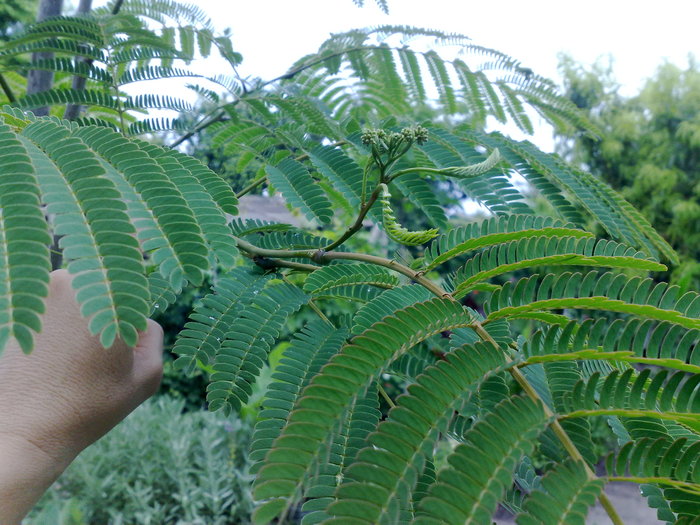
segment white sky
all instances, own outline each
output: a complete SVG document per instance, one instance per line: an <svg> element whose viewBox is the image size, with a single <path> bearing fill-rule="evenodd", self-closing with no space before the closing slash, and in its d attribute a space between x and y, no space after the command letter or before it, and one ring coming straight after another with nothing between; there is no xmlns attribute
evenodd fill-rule
<svg viewBox="0 0 700 525"><path fill-rule="evenodd" d="M350 0L185 0L197 5L208 12L218 30L232 28L233 48L245 57L239 73L267 79L282 75L297 58L315 51L330 34L357 28L388 24L416 26L464 34L472 38L474 43L507 53L538 74L557 80L557 54L567 52L577 61L588 64L605 55L613 55L615 75L623 95L632 95L665 59L684 67L690 52L700 57L698 22L700 18L700 1L696 0L604 0L569 1L560 0L389 0L390 15L384 15L372 0L365 0L365 8L359 8ZM223 60L210 59L203 63L194 65L193 69L208 75L231 73ZM532 140L542 148L551 151L553 145L548 129L541 129ZM194 93L168 86L170 94L194 100ZM522 138L508 127L506 131L515 138ZM107 0L95 0L95 5L103 5ZM152 90L150 85L141 89Z"/></svg>
<svg viewBox="0 0 700 525"><path fill-rule="evenodd" d="M383 24L404 24L466 34L477 44L495 48L512 56L541 75L556 79L557 54L561 51L569 52L576 60L591 63L599 56L609 54L615 56L615 72L625 94L633 94L644 78L649 77L664 58L685 66L688 53L693 52L700 56L699 22L700 4L697 0L636 1L624 0L590 0L573 2L562 0L389 0L390 16L384 15L372 0L365 0L365 8L357 8L351 0L195 0L196 4L208 11L218 28L231 27L233 34L234 48L244 55L243 72L267 78L279 75L298 57L316 50L330 33Z"/></svg>

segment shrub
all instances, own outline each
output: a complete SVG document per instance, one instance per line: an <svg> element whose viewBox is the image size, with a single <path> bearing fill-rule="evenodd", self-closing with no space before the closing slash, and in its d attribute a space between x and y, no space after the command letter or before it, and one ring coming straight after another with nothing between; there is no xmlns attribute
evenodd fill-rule
<svg viewBox="0 0 700 525"><path fill-rule="evenodd" d="M50 489L26 522L62 525L149 524L237 524L249 522L252 505L248 453L251 429L245 422L236 418L205 412L183 412L184 401L161 396L145 403L108 434L83 452Z"/></svg>

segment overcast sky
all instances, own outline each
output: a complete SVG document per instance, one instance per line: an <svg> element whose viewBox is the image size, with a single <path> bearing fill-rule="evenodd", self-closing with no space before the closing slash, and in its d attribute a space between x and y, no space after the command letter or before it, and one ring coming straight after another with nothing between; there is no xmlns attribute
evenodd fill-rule
<svg viewBox="0 0 700 525"><path fill-rule="evenodd" d="M468 35L476 44L493 48L508 54L539 74L557 80L557 57L560 52L569 53L577 61L590 64L600 56L611 55L614 60L614 70L623 94L631 96L665 59L684 67L691 52L700 57L700 40L698 36L699 0L590 0L574 2L559 0L389 0L390 15L383 14L373 0L365 0L365 7L359 8L350 0L188 0L208 12L218 30L232 29L233 48L244 56L241 74L269 79L279 76L297 59L316 50L330 34L356 28L390 24L431 28ZM192 66L200 72L210 75L230 72L222 60L210 59ZM541 129L533 139L541 148L551 151L553 145L548 129ZM169 85L170 94L194 100L195 93ZM95 0L95 6L106 4L106 0ZM151 86L143 86L139 89L151 90Z"/></svg>
<svg viewBox="0 0 700 525"><path fill-rule="evenodd" d="M612 54L615 58L615 70L625 94L633 94L644 78L651 75L664 58L683 66L690 51L700 55L700 39L698 35L700 4L697 0L636 1L624 0L590 0L574 2L559 0L389 0L390 15L384 15L372 0L365 0L365 8L357 8L351 0L194 0L197 4L209 12L218 28L231 27L233 34L234 48L245 56L243 72L268 78L282 73L296 58L316 50L329 34L354 28L387 24L404 24L466 34L477 44L491 47L509 54L541 75L555 78L558 52L569 52L576 60L591 63L600 55Z"/></svg>

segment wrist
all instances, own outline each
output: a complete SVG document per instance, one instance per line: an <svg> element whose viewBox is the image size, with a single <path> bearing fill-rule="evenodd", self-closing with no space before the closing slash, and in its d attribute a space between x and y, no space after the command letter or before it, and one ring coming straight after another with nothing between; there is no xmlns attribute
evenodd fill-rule
<svg viewBox="0 0 700 525"><path fill-rule="evenodd" d="M49 486L55 481L76 456L66 451L59 456L52 451L45 450L43 446L25 437L0 431L0 525L12 525L19 524L24 516L36 503Z"/></svg>

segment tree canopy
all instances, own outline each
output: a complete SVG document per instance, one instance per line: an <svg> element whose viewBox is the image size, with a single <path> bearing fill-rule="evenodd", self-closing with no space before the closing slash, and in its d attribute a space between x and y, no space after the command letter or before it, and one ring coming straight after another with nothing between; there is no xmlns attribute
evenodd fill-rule
<svg viewBox="0 0 700 525"><path fill-rule="evenodd" d="M667 62L660 66L653 77L647 80L637 95L628 98L620 94L611 63L602 61L587 69L564 56L561 63L566 96L587 114L603 132L600 140L582 135L559 134L559 150L569 160L584 167L607 182L642 212L679 253L683 261L673 274L673 279L684 288L697 288L700 283L700 186L700 65L692 55L684 68Z"/></svg>

